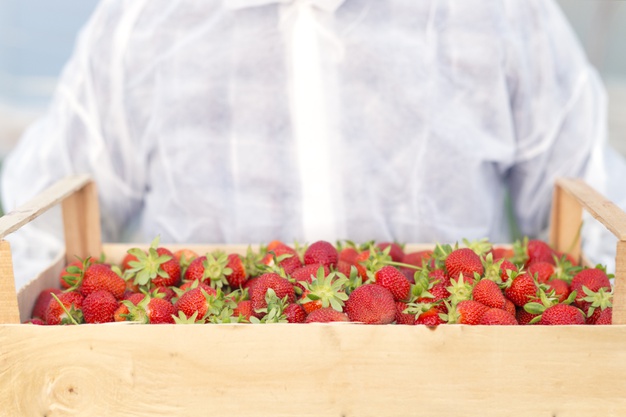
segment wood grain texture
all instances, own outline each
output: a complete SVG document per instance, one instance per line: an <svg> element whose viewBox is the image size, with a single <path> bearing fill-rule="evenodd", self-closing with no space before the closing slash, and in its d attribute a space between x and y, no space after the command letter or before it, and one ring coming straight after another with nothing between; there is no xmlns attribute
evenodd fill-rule
<svg viewBox="0 0 626 417"><path fill-rule="evenodd" d="M92 182L88 182L84 186L65 198L62 202L64 231L66 248L66 259L68 263L76 259L76 256L83 258L90 256L97 258L102 254L100 215L96 185Z"/></svg>
<svg viewBox="0 0 626 417"><path fill-rule="evenodd" d="M20 323L20 319L18 311L18 304L15 285L13 267L12 256L9 242L4 240L0 240L0 278L1 282L0 289L0 323Z"/></svg>
<svg viewBox="0 0 626 417"><path fill-rule="evenodd" d="M96 416L113 415L136 416L373 416L511 416L515 417L626 416L626 348L626 326L528 326L439 326L435 331L422 326L371 326L354 324L262 325L111 325L58 326L0 325L0 345L3 353L0 362L0 403L4 416Z"/></svg>
<svg viewBox="0 0 626 417"><path fill-rule="evenodd" d="M626 241L626 212L607 199L583 181L579 179L561 178L556 181L556 186L561 188L576 199L592 216L600 222L620 240Z"/></svg>
<svg viewBox="0 0 626 417"><path fill-rule="evenodd" d="M51 288L59 288L60 273L66 264L64 253L60 253L53 261L50 266L37 277L28 283L17 292L17 297L19 308L19 314L20 322L24 322L32 317L32 310L37 297L44 289Z"/></svg>
<svg viewBox="0 0 626 417"><path fill-rule="evenodd" d="M583 181L578 179L563 178L556 180L551 217L550 242L556 250L567 250L567 240L574 236L582 218L582 209L584 209L616 236L618 240L616 254L616 267L614 283L613 310L613 324L626 324L626 261L626 212L607 199ZM578 242L575 257L580 260L580 242Z"/></svg>
<svg viewBox="0 0 626 417"><path fill-rule="evenodd" d="M581 255L581 242L578 234L582 221L582 206L577 198L557 184L554 189L550 223L549 243L555 250L568 253L580 262Z"/></svg>
<svg viewBox="0 0 626 417"><path fill-rule="evenodd" d="M616 261L614 285L613 306L612 320L614 325L619 324L626 324L626 241L617 241L616 257Z"/></svg>

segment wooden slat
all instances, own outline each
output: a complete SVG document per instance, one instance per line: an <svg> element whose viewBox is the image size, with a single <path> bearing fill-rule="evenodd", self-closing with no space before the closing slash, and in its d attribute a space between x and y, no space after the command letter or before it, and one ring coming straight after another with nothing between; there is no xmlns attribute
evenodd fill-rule
<svg viewBox="0 0 626 417"><path fill-rule="evenodd" d="M567 252L580 262L581 250L580 236L578 234L582 220L582 207L577 198L557 185L554 190L551 215L549 240L552 248L561 252Z"/></svg>
<svg viewBox="0 0 626 417"><path fill-rule="evenodd" d="M68 177L56 183L47 189L27 203L1 217L0 218L0 238L2 238L30 222L69 196L85 186L91 181L89 175L79 175Z"/></svg>
<svg viewBox="0 0 626 417"><path fill-rule="evenodd" d="M62 270L66 264L65 253L60 253L52 262L39 276L29 282L18 291L17 296L19 311L20 321L24 322L32 317L32 311L36 300L39 295L44 289L53 288L59 288L59 277Z"/></svg>
<svg viewBox="0 0 626 417"><path fill-rule="evenodd" d="M12 258L9 241L0 240L0 278L1 282L0 287L0 323L20 323L20 319L15 285Z"/></svg>
<svg viewBox="0 0 626 417"><path fill-rule="evenodd" d="M561 188L576 199L591 215L601 223L620 240L626 241L626 213L620 208L591 187L582 180L576 179L564 179L558 179L556 185Z"/></svg>
<svg viewBox="0 0 626 417"><path fill-rule="evenodd" d="M3 415L94 416L114 415L151 416L333 416L416 416L517 417L538 416L581 417L626 415L626 326L440 326L434 330L421 326L370 326L353 324L279 325L87 325L70 327L10 325L0 326L0 344L2 348L0 398Z"/></svg>
<svg viewBox="0 0 626 417"><path fill-rule="evenodd" d="M100 256L101 238L99 213L96 187L88 175L78 175L65 178L59 181L28 202L0 218L0 239L13 232L30 222L56 205L62 203L66 245L66 253L76 254L83 257L89 254ZM35 300L31 297L27 307L20 305L22 311L18 310L17 295L15 289L12 260L9 243L1 239L0 253L2 257L0 264L0 323L19 323L20 319L31 307ZM33 289L41 285L32 285Z"/></svg>
<svg viewBox="0 0 626 417"><path fill-rule="evenodd" d="M62 201L64 230L65 235L66 253L66 259L68 263L76 259L76 256L83 258L90 256L97 258L102 254L100 216L98 201L97 191L95 183L89 182L81 188L77 190Z"/></svg>
<svg viewBox="0 0 626 417"><path fill-rule="evenodd" d="M551 218L550 243L558 250L567 250L568 240L577 233L582 217L583 208L618 238L616 254L616 267L614 284L613 307L613 325L626 324L626 272L626 212L592 188L583 181L579 179L561 178L556 181L553 202ZM578 259L580 254L580 242L578 242L576 255Z"/></svg>
<svg viewBox="0 0 626 417"><path fill-rule="evenodd" d="M616 258L615 275L614 284L613 307L612 319L613 324L626 324L626 241L617 241Z"/></svg>

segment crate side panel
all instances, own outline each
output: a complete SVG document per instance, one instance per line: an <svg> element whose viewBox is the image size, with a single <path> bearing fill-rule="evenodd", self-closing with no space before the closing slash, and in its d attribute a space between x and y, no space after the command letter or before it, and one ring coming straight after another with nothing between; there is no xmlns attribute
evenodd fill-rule
<svg viewBox="0 0 626 417"><path fill-rule="evenodd" d="M447 416L451 415L478 416L626 416L625 380L626 368L626 326L568 327L487 327L441 326L433 331L425 327L344 325L114 325L63 326L0 325L0 402L9 415L69 415L197 416L210 414L214 416Z"/></svg>

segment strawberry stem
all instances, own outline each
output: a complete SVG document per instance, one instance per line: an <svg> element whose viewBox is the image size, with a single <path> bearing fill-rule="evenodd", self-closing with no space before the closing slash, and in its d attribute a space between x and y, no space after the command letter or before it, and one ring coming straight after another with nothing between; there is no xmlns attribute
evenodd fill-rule
<svg viewBox="0 0 626 417"><path fill-rule="evenodd" d="M53 293L50 293L53 298L58 302L62 309L72 322L73 324L77 325L79 324L74 318L57 296Z"/></svg>

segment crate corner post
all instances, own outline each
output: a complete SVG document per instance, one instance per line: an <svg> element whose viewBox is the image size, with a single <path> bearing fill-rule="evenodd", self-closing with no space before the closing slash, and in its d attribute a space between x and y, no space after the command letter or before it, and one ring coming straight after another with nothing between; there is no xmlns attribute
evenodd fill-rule
<svg viewBox="0 0 626 417"><path fill-rule="evenodd" d="M17 297L14 278L14 274L12 256L9 242L0 238L0 278L2 282L0 286L0 323L5 324L16 324L20 323Z"/></svg>
<svg viewBox="0 0 626 417"><path fill-rule="evenodd" d="M97 190L95 182L89 181L82 187L62 201L62 208L67 260L68 263L74 260L76 256L83 258L90 256L95 257L100 257L102 249L101 236L100 214Z"/></svg>

